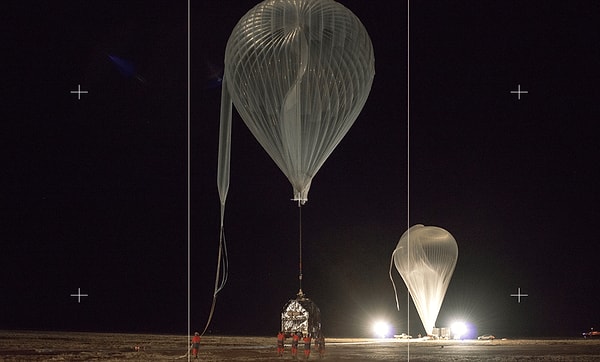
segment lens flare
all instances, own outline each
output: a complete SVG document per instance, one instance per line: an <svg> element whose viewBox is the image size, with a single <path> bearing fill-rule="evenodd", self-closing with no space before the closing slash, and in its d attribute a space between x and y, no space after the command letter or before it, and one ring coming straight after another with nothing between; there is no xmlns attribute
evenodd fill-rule
<svg viewBox="0 0 600 362"><path fill-rule="evenodd" d="M451 329L452 333L454 339L460 339L465 335L467 334L468 330L467 325L463 322L456 322L451 325Z"/></svg>
<svg viewBox="0 0 600 362"><path fill-rule="evenodd" d="M389 336L391 329L390 324L384 321L378 321L373 324L373 331L377 337L381 338L385 338Z"/></svg>

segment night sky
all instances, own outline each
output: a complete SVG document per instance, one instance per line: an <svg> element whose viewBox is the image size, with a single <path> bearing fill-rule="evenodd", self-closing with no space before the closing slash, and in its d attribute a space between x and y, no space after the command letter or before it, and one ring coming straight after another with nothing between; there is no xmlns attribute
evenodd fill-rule
<svg viewBox="0 0 600 362"><path fill-rule="evenodd" d="M407 7L404 1L339 0L359 17L373 40L376 73L370 96L357 121L315 177L302 216L304 291L320 308L325 336L371 336L370 323L377 318L387 318L399 333L407 331L407 291L399 274L393 270L401 307L398 312L388 272L391 254L403 232L413 224L443 226L456 238L459 250L458 262L436 324L442 328L458 318L469 322L478 334L490 333L500 337L576 336L592 327L600 328L599 238L596 230L599 218L598 121L600 117L600 1L412 1L410 11L410 92L407 86ZM188 76L188 14L186 1L60 1L40 3L15 2L2 13L2 107L3 153L0 236L0 329L28 329L165 333L187 333L189 292L191 330L203 330L212 300L219 235L219 203L216 185L217 148L224 49L233 26L258 1L204 0L191 4L190 72ZM229 261L228 282L219 295L209 334L275 335L282 306L297 293L299 215L290 184L234 111L230 185L225 222ZM190 117L190 233L191 286L188 293L188 106ZM423 333L423 327L411 301L410 333ZM136 69L112 62L109 54L131 63ZM529 296L516 301L517 288ZM407 118L407 95L410 99L410 129ZM88 94L71 94L79 85ZM510 94L520 86L528 94ZM88 297L71 297L79 289Z"/></svg>

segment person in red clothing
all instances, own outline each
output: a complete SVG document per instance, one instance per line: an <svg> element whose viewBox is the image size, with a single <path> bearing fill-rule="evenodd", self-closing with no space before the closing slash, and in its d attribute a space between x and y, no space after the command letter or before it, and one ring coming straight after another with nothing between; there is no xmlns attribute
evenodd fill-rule
<svg viewBox="0 0 600 362"><path fill-rule="evenodd" d="M299 340L300 338L299 333L294 333L292 337L292 343L291 352L294 359L298 358L297 357L298 346Z"/></svg>
<svg viewBox="0 0 600 362"><path fill-rule="evenodd" d="M277 348L278 356L283 356L284 350L285 334L281 331L280 330L277 336Z"/></svg>
<svg viewBox="0 0 600 362"><path fill-rule="evenodd" d="M195 332L194 336L192 339L192 354L196 360L198 357L198 351L200 346L200 342L201 338L198 332Z"/></svg>
<svg viewBox="0 0 600 362"><path fill-rule="evenodd" d="M321 335L315 339L315 342L318 353L320 358L323 358L325 350L325 341L323 336Z"/></svg>
<svg viewBox="0 0 600 362"><path fill-rule="evenodd" d="M311 338L309 334L306 334L303 339L304 345L304 351L305 359L307 359L310 357L311 345Z"/></svg>

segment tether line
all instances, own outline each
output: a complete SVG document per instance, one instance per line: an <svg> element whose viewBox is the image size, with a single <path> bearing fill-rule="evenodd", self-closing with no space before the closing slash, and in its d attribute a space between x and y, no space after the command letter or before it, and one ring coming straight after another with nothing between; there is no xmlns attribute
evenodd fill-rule
<svg viewBox="0 0 600 362"><path fill-rule="evenodd" d="M299 217L299 277L298 275L299 283L299 295L303 295L302 286L303 273L302 262L302 217L301 208L302 210L300 203L298 203Z"/></svg>

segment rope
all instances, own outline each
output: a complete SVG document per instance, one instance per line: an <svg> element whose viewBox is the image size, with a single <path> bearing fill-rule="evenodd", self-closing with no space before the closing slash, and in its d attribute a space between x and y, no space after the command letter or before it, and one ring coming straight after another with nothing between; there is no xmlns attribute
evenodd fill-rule
<svg viewBox="0 0 600 362"><path fill-rule="evenodd" d="M226 283L228 276L228 260L226 243L224 229L221 224L221 230L220 235L218 256L217 267L213 297L212 303L207 322L201 334L199 335L203 336L207 330L209 326L213 316L216 304L217 297L218 293L222 290Z"/></svg>
<svg viewBox="0 0 600 362"><path fill-rule="evenodd" d="M389 271L389 276L393 286L395 299L398 312L399 311L400 311L398 298L397 289L395 285L395 282L393 278L393 273L392 273L394 262L394 256L397 250L396 248L392 254L390 262Z"/></svg>

